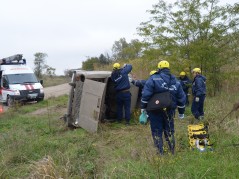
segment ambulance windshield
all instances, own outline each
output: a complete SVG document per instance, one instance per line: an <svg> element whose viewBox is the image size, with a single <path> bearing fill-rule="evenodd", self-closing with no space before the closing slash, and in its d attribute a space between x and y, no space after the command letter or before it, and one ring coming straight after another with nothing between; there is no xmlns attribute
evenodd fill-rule
<svg viewBox="0 0 239 179"><path fill-rule="evenodd" d="M38 83L38 81L36 77L33 73L28 73L24 74L12 74L6 75L6 78L10 85L11 84L17 84L32 83Z"/></svg>

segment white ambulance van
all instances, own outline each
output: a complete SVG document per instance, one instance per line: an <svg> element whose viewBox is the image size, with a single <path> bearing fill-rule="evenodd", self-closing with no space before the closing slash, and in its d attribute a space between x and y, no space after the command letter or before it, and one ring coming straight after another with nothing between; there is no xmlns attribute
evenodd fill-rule
<svg viewBox="0 0 239 179"><path fill-rule="evenodd" d="M42 83L39 82L34 73L32 69L26 65L26 60L22 59L22 55L18 54L17 55L11 56L0 60L0 102L5 103L9 106L11 106L12 105L14 101L24 102L29 101L42 101L44 98L44 93Z"/></svg>

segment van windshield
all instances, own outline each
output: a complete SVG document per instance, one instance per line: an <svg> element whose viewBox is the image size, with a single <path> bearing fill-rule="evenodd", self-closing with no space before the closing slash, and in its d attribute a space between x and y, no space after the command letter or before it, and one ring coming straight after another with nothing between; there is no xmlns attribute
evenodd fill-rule
<svg viewBox="0 0 239 179"><path fill-rule="evenodd" d="M9 84L15 84L30 83L38 83L38 81L36 77L33 73L27 73L25 74L12 74L6 75L6 78Z"/></svg>

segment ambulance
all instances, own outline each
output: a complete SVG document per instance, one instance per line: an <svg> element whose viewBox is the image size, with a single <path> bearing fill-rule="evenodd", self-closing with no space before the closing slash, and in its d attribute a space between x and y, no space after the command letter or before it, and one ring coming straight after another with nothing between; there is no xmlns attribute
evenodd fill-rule
<svg viewBox="0 0 239 179"><path fill-rule="evenodd" d="M0 60L0 102L4 103L9 106L10 106L16 101L22 102L33 101L42 101L44 98L44 93L42 84L42 80L40 84L33 71L30 67L26 65L26 60L22 58L22 54L16 54L18 55L11 56Z"/></svg>

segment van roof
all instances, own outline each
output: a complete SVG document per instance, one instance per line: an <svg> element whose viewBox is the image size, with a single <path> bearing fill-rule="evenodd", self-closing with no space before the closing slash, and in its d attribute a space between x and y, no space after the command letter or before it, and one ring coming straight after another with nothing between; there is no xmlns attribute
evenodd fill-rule
<svg viewBox="0 0 239 179"><path fill-rule="evenodd" d="M96 79L105 78L110 77L112 72L110 71L91 71L79 70L75 70L76 74L77 75L81 76L82 75L87 79L93 79L91 78Z"/></svg>
<svg viewBox="0 0 239 179"><path fill-rule="evenodd" d="M1 71L4 71L4 74L16 74L29 73L33 73L33 72L31 68L25 65L1 65L0 68Z"/></svg>

